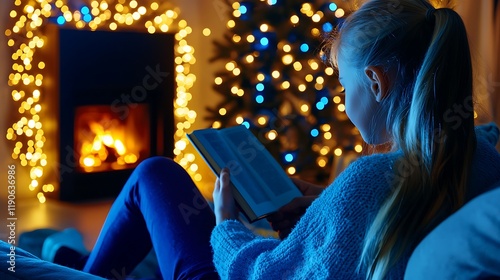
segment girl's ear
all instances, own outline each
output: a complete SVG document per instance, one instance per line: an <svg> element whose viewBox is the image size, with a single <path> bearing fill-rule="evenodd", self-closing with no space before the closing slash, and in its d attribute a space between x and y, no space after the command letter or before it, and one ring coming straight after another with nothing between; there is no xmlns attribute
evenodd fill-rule
<svg viewBox="0 0 500 280"><path fill-rule="evenodd" d="M388 92L389 84L387 77L381 67L377 66L368 66L363 70L368 79L370 85L370 89L376 100L378 102L382 101L386 96Z"/></svg>

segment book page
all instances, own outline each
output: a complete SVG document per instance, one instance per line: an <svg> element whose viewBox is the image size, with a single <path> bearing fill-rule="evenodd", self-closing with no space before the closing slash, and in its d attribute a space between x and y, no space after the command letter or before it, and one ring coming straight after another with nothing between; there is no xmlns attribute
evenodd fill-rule
<svg viewBox="0 0 500 280"><path fill-rule="evenodd" d="M239 166L238 160L235 156L230 153L225 153L228 149L227 145L217 134L213 133L208 133L201 136L206 139L205 146L208 143L213 150L217 152L214 153L212 152L209 154L214 155L215 154L219 156L222 162L221 167L228 167L233 177L237 176L239 180L246 182L251 182L258 183L248 172L242 172L243 167ZM260 204L270 199L262 192L251 192L245 197L251 199L256 204Z"/></svg>
<svg viewBox="0 0 500 280"><path fill-rule="evenodd" d="M253 134L242 126L221 130L221 132L231 148L240 161L244 163L246 167L242 172L247 173L256 178L252 192L257 192L265 194L268 200L272 201L273 206L268 207L279 207L287 203L293 198L302 195L280 166L271 155Z"/></svg>
<svg viewBox="0 0 500 280"><path fill-rule="evenodd" d="M233 154L232 150L223 138L225 137L219 135L220 130L210 129L205 130L201 130L193 132L203 145L207 152L213 159L216 162L217 166L211 166L215 174L218 174L222 168L226 167L230 169L231 179L233 182L238 181L247 184L255 185L259 183L249 172L242 172L244 167L239 164L239 158ZM238 189L249 203L253 205L260 205L265 204L266 201L269 201L269 197L264 193L259 191L255 192L248 192L244 189L238 188Z"/></svg>

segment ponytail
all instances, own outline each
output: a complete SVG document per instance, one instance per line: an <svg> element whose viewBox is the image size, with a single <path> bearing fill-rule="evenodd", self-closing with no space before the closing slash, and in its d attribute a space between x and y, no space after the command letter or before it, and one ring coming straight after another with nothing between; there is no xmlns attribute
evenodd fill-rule
<svg viewBox="0 0 500 280"><path fill-rule="evenodd" d="M360 9L349 16L332 41L332 61L335 65L339 55L360 69L369 65L382 66L393 81L386 98L379 103L387 115L386 129L391 134L394 147L402 151L403 156L395 163L391 172L391 190L367 230L362 250L359 269L366 272L367 279L381 279L387 276L390 270L400 261L402 256L409 254L423 237L442 220L463 205L470 167L476 143L474 128L474 112L472 102L472 65L465 27L459 15L450 8L435 9L427 0L400 0L396 6L384 0L371 0L362 5Z"/></svg>
<svg viewBox="0 0 500 280"><path fill-rule="evenodd" d="M426 24L432 25L434 29L429 46L415 80L412 97L406 121L406 128L398 142L404 156L395 164L396 173L393 182L393 189L388 198L383 204L368 232L362 254L362 263L368 267L367 278L382 279L404 254L409 252L436 224L463 205L470 166L475 148L475 140L472 99L472 66L465 28L459 15L453 10L446 8L439 9L429 8L425 18ZM466 107L465 113L459 116L460 122L450 118L450 111L457 106Z"/></svg>

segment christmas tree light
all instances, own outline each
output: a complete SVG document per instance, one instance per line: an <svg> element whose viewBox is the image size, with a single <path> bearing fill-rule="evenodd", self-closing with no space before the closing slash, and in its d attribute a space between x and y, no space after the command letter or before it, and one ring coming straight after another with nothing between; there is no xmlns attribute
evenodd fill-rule
<svg viewBox="0 0 500 280"><path fill-rule="evenodd" d="M362 152L360 134L346 117L343 90L333 68L328 65L322 46L327 34L343 21L346 12L333 3L324 1L307 1L301 0L279 1L248 0L231 3L226 1L232 7L230 17L226 25L228 29L223 40L216 41L217 52L211 61L221 60L226 61L225 68L216 73L214 89L224 98L218 105L209 108L210 118L215 128L243 124L253 131L282 165L290 175L302 173L313 174L315 180L322 181L328 178L334 157L348 151Z"/></svg>

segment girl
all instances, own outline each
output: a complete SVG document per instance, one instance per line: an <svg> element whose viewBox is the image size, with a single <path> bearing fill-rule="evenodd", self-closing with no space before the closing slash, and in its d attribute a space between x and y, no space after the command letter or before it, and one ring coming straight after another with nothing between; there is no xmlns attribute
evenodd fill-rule
<svg viewBox="0 0 500 280"><path fill-rule="evenodd" d="M500 157L491 143L476 135L473 122L472 85L472 67L465 28L458 14L448 8L436 9L424 0L370 0L350 15L338 32L333 35L331 47L331 60L338 68L341 80L346 92L346 109L349 117L358 128L366 142L374 145L392 141L394 152L363 157L353 163L326 189L295 181L305 196L290 203L269 219L282 238L264 238L255 235L237 220L237 212L229 185L230 170L224 170L214 186L214 213L209 208L184 170L168 159L154 158L143 162L136 170L113 205L99 238L85 266L84 271L109 277L131 271L153 245L156 250L163 278L181 279L268 279L402 279L411 251L431 229L473 197L485 191L500 179Z"/></svg>
<svg viewBox="0 0 500 280"><path fill-rule="evenodd" d="M471 58L464 24L457 13L447 8L436 9L425 0L401 0L395 1L369 0L349 17L338 32L332 36L331 55L333 64L338 67L340 80L345 89L347 114L360 131L364 140L371 144L380 144L391 141L395 152L361 158L350 166L310 206L287 237L282 241L257 238L235 220L233 201L228 186L228 173L222 173L222 180L216 183L214 194L218 226L213 231L211 240L214 251L214 263L222 278L246 278L279 279L284 273L288 278L339 279L402 279L409 256L415 246L430 230L474 196L483 192L500 178L500 158L492 146L481 139L476 140L473 119ZM284 218L297 206L308 205L303 199L294 201L271 219L275 229L288 231L294 220ZM309 187L307 194L316 195L317 190Z"/></svg>

